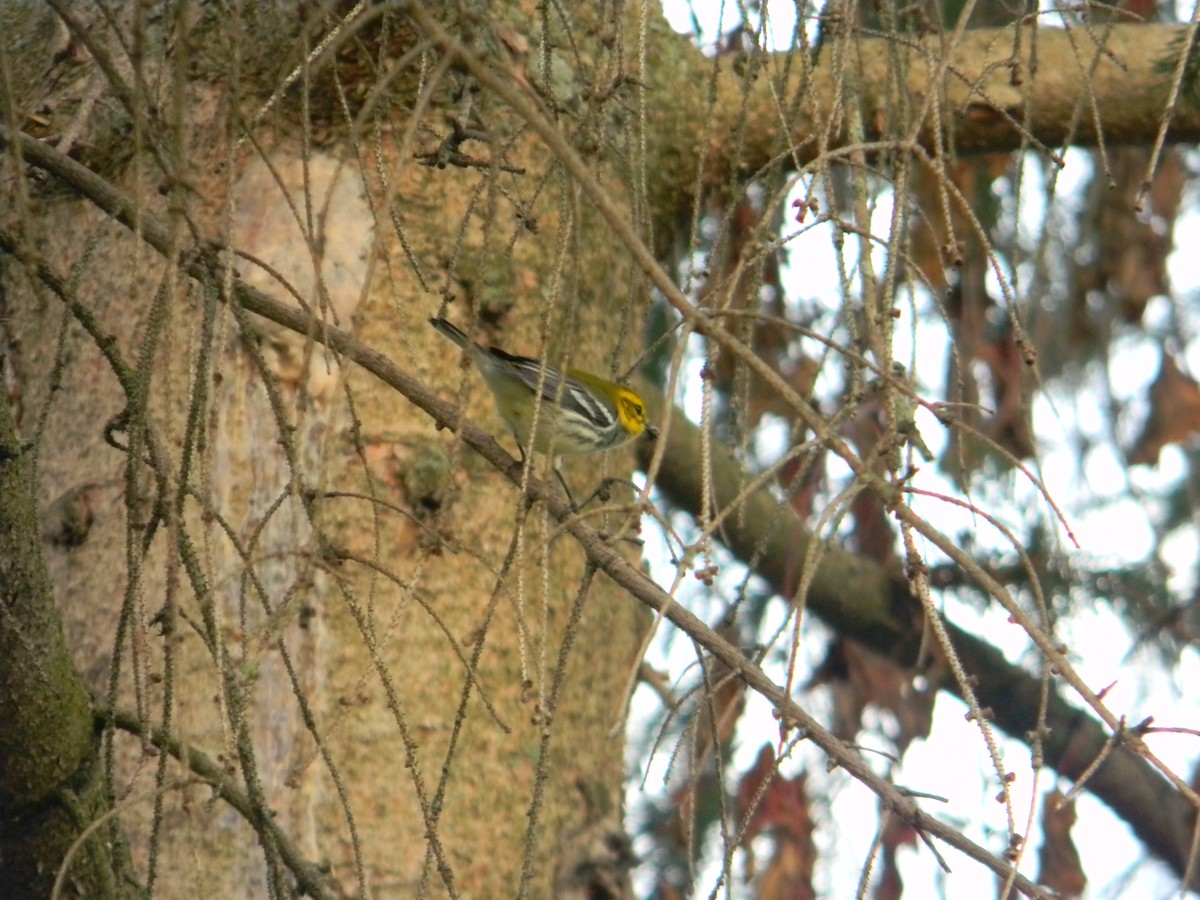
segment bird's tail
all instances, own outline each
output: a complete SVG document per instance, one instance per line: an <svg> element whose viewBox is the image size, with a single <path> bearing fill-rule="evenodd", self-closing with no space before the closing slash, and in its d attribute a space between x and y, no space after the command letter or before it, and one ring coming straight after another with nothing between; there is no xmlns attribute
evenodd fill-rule
<svg viewBox="0 0 1200 900"><path fill-rule="evenodd" d="M461 347L466 348L472 347L473 343L463 331L445 318L438 317L429 319L430 324L440 333Z"/></svg>

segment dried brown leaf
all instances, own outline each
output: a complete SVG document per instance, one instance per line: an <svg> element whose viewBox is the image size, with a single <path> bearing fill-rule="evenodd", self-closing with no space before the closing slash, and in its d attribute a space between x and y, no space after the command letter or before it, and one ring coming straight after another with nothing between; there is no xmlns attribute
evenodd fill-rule
<svg viewBox="0 0 1200 900"><path fill-rule="evenodd" d="M1071 830L1076 821L1076 814L1074 802L1063 803L1064 797L1059 791L1049 791L1045 798L1042 819L1043 839L1039 852L1039 883L1056 890L1065 900L1082 896L1088 880L1083 871L1078 851L1071 837Z"/></svg>
<svg viewBox="0 0 1200 900"><path fill-rule="evenodd" d="M806 775L802 773L791 779L782 777L776 770L774 753L770 745L762 745L753 767L740 780L737 791L739 812L744 820L747 816L743 838L749 869L753 871L754 857L749 845L755 837L766 834L774 840L774 852L758 883L758 897L785 900L805 900L816 896L811 882L816 853L812 837L813 823L806 791Z"/></svg>
<svg viewBox="0 0 1200 900"><path fill-rule="evenodd" d="M1163 447L1172 443L1182 443L1200 431L1200 387L1195 380L1181 370L1171 355L1164 351L1159 373L1149 390L1150 411L1142 432L1127 456L1131 465L1156 465Z"/></svg>
<svg viewBox="0 0 1200 900"><path fill-rule="evenodd" d="M854 641L839 640L832 647L825 660L814 675L810 685L828 684L832 692L834 712L831 730L842 740L853 741L861 728L862 713L869 704L893 714L898 725L897 748L902 754L913 739L927 737L930 732L936 691L918 690L913 686L911 671L898 666Z"/></svg>

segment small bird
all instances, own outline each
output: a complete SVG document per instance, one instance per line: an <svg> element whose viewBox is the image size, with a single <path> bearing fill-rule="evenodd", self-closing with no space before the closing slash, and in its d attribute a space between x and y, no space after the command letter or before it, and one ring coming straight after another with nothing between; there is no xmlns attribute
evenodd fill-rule
<svg viewBox="0 0 1200 900"><path fill-rule="evenodd" d="M532 358L512 355L498 348L486 348L473 341L459 328L441 317L429 319L430 323L438 332L468 351L495 398L497 410L518 443L523 459L527 450L554 454L554 471L565 490L573 508L578 508L559 469L560 457L605 451L622 445L646 433L653 438L659 431L648 422L644 400L631 389L577 369L569 369L565 374ZM542 387L536 434L530 441L539 382Z"/></svg>

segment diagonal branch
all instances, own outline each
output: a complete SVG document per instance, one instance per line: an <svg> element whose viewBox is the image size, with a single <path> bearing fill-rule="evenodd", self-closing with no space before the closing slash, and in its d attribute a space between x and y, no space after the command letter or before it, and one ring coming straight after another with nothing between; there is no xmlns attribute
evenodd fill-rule
<svg viewBox="0 0 1200 900"><path fill-rule="evenodd" d="M326 877L319 864L307 859L270 815L263 815L261 806L236 784L228 771L197 748L188 745L157 728L147 728L136 716L124 711L97 710L94 717L97 727L103 727L109 718L120 728L138 737L174 758L186 768L207 782L220 797L234 809L266 840L277 850L305 895L320 900L331 900L335 895L328 890Z"/></svg>

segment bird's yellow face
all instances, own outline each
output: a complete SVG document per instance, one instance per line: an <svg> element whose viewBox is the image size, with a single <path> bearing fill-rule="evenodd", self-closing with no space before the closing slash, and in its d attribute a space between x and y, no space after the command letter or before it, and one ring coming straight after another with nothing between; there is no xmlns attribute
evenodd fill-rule
<svg viewBox="0 0 1200 900"><path fill-rule="evenodd" d="M644 404L636 394L629 390L618 387L616 392L615 403L617 414L621 425L631 438L635 438L641 435L648 427L648 420Z"/></svg>

